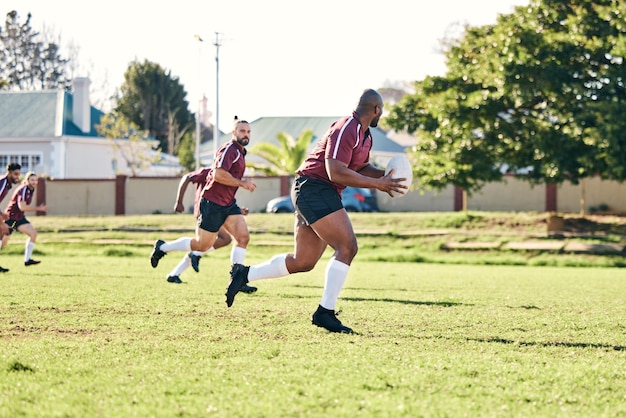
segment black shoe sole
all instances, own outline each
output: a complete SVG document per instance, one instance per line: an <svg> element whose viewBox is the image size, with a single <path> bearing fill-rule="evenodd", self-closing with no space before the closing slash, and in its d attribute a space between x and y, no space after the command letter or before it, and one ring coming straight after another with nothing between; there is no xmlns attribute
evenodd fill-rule
<svg viewBox="0 0 626 418"><path fill-rule="evenodd" d="M153 251L150 258L152 268L156 268L158 265L159 261L165 254L159 249L162 244L164 244L164 240L157 240L155 243Z"/></svg>
<svg viewBox="0 0 626 418"><path fill-rule="evenodd" d="M258 290L256 287L244 285L240 290L240 292L246 293L249 294L256 292Z"/></svg>
<svg viewBox="0 0 626 418"><path fill-rule="evenodd" d="M247 283L247 275L246 270L244 266L239 264L235 264L231 273L231 281L225 293L227 306L231 307L234 302L234 299L237 293L241 291L242 287Z"/></svg>

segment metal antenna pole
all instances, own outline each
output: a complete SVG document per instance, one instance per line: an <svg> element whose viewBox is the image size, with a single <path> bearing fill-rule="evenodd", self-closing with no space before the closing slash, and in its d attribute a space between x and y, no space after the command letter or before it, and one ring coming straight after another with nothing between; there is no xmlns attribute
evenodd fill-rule
<svg viewBox="0 0 626 418"><path fill-rule="evenodd" d="M215 58L216 64L216 86L215 109L215 115L214 132L213 136L214 140L214 159L218 151L219 129L219 48L221 45L219 39L220 32L215 32L215 40L214 45L216 48L216 54Z"/></svg>
<svg viewBox="0 0 626 418"><path fill-rule="evenodd" d="M196 169L200 168L201 164L200 157L201 131L201 120L200 122L201 114L201 105L202 101L200 98L198 101L198 111L196 117L196 128L195 149L195 153ZM201 77L201 44L199 44L198 61L198 79L200 83ZM198 42L202 43L203 39L198 35L193 36Z"/></svg>

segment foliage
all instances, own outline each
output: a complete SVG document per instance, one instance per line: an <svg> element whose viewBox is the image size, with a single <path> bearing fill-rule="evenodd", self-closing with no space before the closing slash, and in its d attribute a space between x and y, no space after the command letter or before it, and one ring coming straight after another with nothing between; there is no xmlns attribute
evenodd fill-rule
<svg viewBox="0 0 626 418"><path fill-rule="evenodd" d="M188 171L193 171L196 167L195 148L196 144L195 142L195 138L191 131L187 131L182 138L180 143L178 147L178 154L179 163Z"/></svg>
<svg viewBox="0 0 626 418"><path fill-rule="evenodd" d="M39 90L59 88L69 90L71 86L71 81L67 75L67 68L69 60L60 56L60 46L53 42L46 42L40 39L39 33L33 30L30 23L31 17L30 12L22 24L16 11L7 12L4 28L0 28L0 81L0 88L18 90Z"/></svg>
<svg viewBox="0 0 626 418"><path fill-rule="evenodd" d="M256 164L251 162L247 162L247 166L268 175L293 175L297 169L307 156L307 151L313 137L313 130L307 129L301 133L299 137L295 139L286 132L280 132L277 137L280 147L269 143L261 143L257 144L250 149L248 153L258 155L268 162L268 164Z"/></svg>
<svg viewBox="0 0 626 418"><path fill-rule="evenodd" d="M615 0L593 2L578 0L567 2L552 0L531 0L529 7L518 7L513 14L500 16L496 25L466 28L463 39L448 41L446 56L448 69L445 77L429 77L415 83L415 94L406 96L391 111L386 123L395 129L418 133L412 156L416 172L422 186L439 189L453 183L470 192L478 190L487 182L501 179L504 172L513 172L534 184L570 181L575 184L584 178L599 173L603 178L621 181L626 180L626 141L622 111L626 99L625 70L626 4Z"/></svg>
<svg viewBox="0 0 626 418"><path fill-rule="evenodd" d="M142 130L148 131L150 136L158 140L160 144L160 148L169 153L175 155L178 151L179 144L186 132L194 130L195 122L194 116L189 112L185 89L180 83L178 77L174 77L159 65L144 59L144 63L133 61L124 74L125 80L120 89L120 95L117 99L116 112L136 125Z"/></svg>
<svg viewBox="0 0 626 418"><path fill-rule="evenodd" d="M96 125L96 129L101 136L111 141L111 145L115 152L123 158L132 176L136 176L140 172L147 169L154 163L159 162L161 158L159 150L154 154L148 133L139 129L134 123L115 113L111 112L102 117L99 125Z"/></svg>

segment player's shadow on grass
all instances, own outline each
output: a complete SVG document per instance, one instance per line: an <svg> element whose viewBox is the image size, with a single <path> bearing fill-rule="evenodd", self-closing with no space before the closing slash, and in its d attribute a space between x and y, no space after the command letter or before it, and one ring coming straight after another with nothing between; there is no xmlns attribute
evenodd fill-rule
<svg viewBox="0 0 626 418"><path fill-rule="evenodd" d="M443 301L438 302L436 301L418 301L404 300L385 298L369 298L347 297L343 297L342 300L352 301L359 302L387 302L398 303L408 305L414 305L437 306L447 307L462 306L472 306L472 304L466 304L457 302Z"/></svg>
<svg viewBox="0 0 626 418"><path fill-rule="evenodd" d="M466 341L471 341L489 343L512 344L523 346L557 347L578 348L593 348L612 349L616 351L626 351L626 346L605 344L591 343L567 342L532 342L518 341L500 338L467 338Z"/></svg>

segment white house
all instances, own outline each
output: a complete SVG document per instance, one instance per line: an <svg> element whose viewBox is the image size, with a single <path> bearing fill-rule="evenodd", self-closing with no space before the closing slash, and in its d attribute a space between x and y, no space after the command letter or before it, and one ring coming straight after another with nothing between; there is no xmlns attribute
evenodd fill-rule
<svg viewBox="0 0 626 418"><path fill-rule="evenodd" d="M72 93L62 90L30 91L0 91L0 170L10 162L19 162L22 166L22 172L35 171L40 175L61 179L84 178L111 178L118 174L130 174L125 158L115 151L110 140L99 136L96 127L104 113L90 104L89 90L90 82L88 78L75 78ZM140 176L168 176L179 175L183 170L175 156L161 154L162 161L139 173Z"/></svg>

